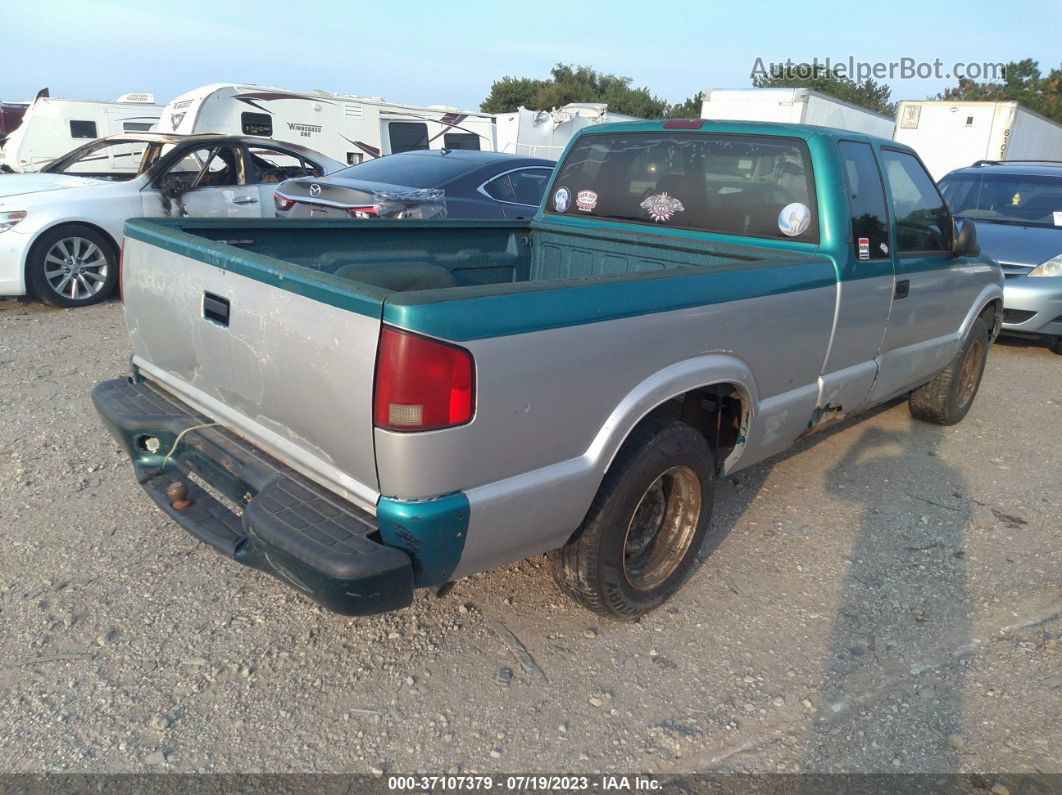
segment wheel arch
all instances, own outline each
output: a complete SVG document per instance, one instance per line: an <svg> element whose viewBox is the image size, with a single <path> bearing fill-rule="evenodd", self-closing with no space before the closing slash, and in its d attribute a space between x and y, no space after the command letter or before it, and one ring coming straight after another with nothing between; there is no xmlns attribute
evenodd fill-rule
<svg viewBox="0 0 1062 795"><path fill-rule="evenodd" d="M624 398L605 422L587 452L603 464L598 467L601 478L607 473L620 449L636 428L651 417L673 416L689 423L705 435L716 456L717 468L722 471L731 467L743 453L749 436L749 429L756 414L757 394L755 380L748 366L736 357L722 354L712 354L677 364L655 374L641 383ZM732 422L732 434L720 434L720 421Z"/></svg>

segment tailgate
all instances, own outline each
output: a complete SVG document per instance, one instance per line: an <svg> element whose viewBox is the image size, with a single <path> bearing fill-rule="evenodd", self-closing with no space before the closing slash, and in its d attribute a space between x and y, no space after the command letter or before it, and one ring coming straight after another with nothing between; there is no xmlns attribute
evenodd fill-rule
<svg viewBox="0 0 1062 795"><path fill-rule="evenodd" d="M384 291L289 264L239 248L240 241L217 242L182 231L173 226L137 220L127 224L123 263L122 292L134 353L133 363L144 377L170 391L212 419L242 435L293 468L373 513L379 492L373 444L372 391Z"/></svg>

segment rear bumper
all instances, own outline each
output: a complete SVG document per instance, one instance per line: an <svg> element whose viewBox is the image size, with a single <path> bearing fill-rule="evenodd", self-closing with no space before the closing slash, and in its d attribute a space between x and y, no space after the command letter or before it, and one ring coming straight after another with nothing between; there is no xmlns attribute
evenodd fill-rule
<svg viewBox="0 0 1062 795"><path fill-rule="evenodd" d="M231 558L274 575L332 611L349 615L368 615L401 608L411 603L414 584L414 560L408 552L383 543L376 518L328 492L221 427L209 426L209 420L149 384L119 379L101 383L92 391L94 403L107 428L132 459L136 478L159 507L188 532ZM177 480L187 485L189 505L178 510L165 492ZM151 437L159 441L153 453L147 442Z"/></svg>

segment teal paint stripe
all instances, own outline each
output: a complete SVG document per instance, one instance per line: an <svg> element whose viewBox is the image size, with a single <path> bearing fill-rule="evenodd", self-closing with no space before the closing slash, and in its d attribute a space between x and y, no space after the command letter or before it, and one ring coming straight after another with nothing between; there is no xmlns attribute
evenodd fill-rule
<svg viewBox="0 0 1062 795"><path fill-rule="evenodd" d="M780 264L762 268L751 266L730 270L714 270L699 273L687 271L674 275L639 274L639 278L608 281L597 278L586 284L499 295L485 295L465 300L458 299L413 305L385 302L383 316L385 322L409 330L452 341L468 341L606 321L649 314L833 286L837 278L833 263L825 258L798 264Z"/></svg>
<svg viewBox="0 0 1062 795"><path fill-rule="evenodd" d="M383 541L388 545L405 551L413 560L414 584L419 587L439 586L448 582L460 560L466 540L471 508L467 497L462 491L438 498L418 501L404 501L381 496L377 504L377 524Z"/></svg>
<svg viewBox="0 0 1062 795"><path fill-rule="evenodd" d="M337 308L376 318L380 317L382 305L388 294L387 290L357 283L279 260L188 233L171 223L134 219L125 224L126 237L166 250ZM233 237L239 237L241 230L249 228L243 224L234 225L230 222L227 228Z"/></svg>

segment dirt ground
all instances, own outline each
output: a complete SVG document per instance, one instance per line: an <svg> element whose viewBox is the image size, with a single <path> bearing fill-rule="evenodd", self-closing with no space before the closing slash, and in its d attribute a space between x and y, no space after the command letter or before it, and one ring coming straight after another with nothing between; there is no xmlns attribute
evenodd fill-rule
<svg viewBox="0 0 1062 795"><path fill-rule="evenodd" d="M672 602L634 625L606 622L563 599L540 558L463 580L444 598L420 591L411 608L389 615L353 619L326 613L271 577L230 562L182 531L152 505L92 409L88 392L96 382L126 373L129 350L118 303L67 312L5 299L0 308L0 771L194 771L433 772L455 771L1062 772L1062 358L1035 344L1003 342L992 348L982 389L967 420L951 429L915 423L900 401L807 440L791 452L721 482L715 510L715 547ZM506 628L531 658L522 662L511 650Z"/></svg>

